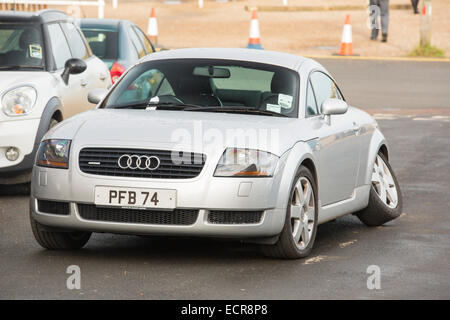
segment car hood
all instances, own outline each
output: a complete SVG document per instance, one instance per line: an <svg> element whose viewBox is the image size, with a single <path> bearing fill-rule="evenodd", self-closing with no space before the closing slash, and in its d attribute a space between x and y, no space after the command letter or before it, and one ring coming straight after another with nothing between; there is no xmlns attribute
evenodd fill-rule
<svg viewBox="0 0 450 320"><path fill-rule="evenodd" d="M239 147L263 150L271 152L279 156L294 145L297 141L311 139L307 129L301 130L303 120L270 116L187 111L145 110L119 110L97 109L77 115L63 122L48 133L46 138L72 139L74 144L78 146L108 146L164 149L210 153L217 149L221 153L225 147Z"/></svg>

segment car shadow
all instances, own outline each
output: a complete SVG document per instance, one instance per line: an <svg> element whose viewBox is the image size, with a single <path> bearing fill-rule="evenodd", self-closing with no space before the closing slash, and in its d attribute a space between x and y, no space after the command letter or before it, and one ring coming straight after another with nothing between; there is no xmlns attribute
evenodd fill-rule
<svg viewBox="0 0 450 320"><path fill-rule="evenodd" d="M5 196L22 196L26 195L29 196L30 194L30 183L22 183L24 184L6 185L1 185L0 183L0 197Z"/></svg>
<svg viewBox="0 0 450 320"><path fill-rule="evenodd" d="M97 260L115 262L121 261L134 262L151 261L155 262L160 261L178 263L187 263L200 259L209 263L220 263L234 261L249 261L266 260L281 261L279 260L266 258L261 251L259 245L231 240L208 238L161 236L138 236L94 233L84 249L72 251L49 251L43 250L36 253L37 255L47 257L49 256L88 260L93 262ZM355 216L346 216L319 226L314 247L310 257L326 255L336 256L341 243L345 243L354 239L365 233L375 229L364 226ZM304 261L304 259L289 261Z"/></svg>

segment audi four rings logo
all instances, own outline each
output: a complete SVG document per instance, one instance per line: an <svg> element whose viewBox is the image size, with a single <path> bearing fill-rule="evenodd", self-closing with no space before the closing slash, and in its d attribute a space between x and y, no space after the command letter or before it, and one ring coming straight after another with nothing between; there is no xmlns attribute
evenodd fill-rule
<svg viewBox="0 0 450 320"><path fill-rule="evenodd" d="M143 170L156 170L160 165L160 159L155 156L147 156L131 155L123 154L118 160L118 164L121 169L130 169L134 170L138 169Z"/></svg>

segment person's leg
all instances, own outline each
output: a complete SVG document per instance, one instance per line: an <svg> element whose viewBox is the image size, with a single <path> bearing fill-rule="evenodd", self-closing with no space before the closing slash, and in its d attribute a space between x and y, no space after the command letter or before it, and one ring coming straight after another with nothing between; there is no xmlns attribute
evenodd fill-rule
<svg viewBox="0 0 450 320"><path fill-rule="evenodd" d="M418 14L419 13L418 8L418 4L419 0L411 0L411 3L415 14Z"/></svg>
<svg viewBox="0 0 450 320"><path fill-rule="evenodd" d="M378 31L380 27L379 21L380 9L379 5L378 4L379 0L370 0L369 5L370 5L369 12L370 10L370 15L371 35L371 40L376 40L378 36Z"/></svg>
<svg viewBox="0 0 450 320"><path fill-rule="evenodd" d="M380 13L381 21L382 37L382 41L385 42L387 41L388 28L389 22L389 0L380 0Z"/></svg>

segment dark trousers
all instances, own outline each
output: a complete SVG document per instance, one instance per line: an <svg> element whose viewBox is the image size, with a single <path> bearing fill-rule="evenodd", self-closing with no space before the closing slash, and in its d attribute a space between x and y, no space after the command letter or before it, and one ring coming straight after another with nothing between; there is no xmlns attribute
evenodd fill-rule
<svg viewBox="0 0 450 320"><path fill-rule="evenodd" d="M414 12L418 12L418 4L419 0L411 0L411 2Z"/></svg>
<svg viewBox="0 0 450 320"><path fill-rule="evenodd" d="M378 15L380 18L382 33L383 34L387 34L388 32L389 18L389 0L370 0L370 21L372 26L372 30L376 31L377 35L380 28L380 24L378 21ZM374 10L376 9L371 7L374 6L378 7L378 10Z"/></svg>

